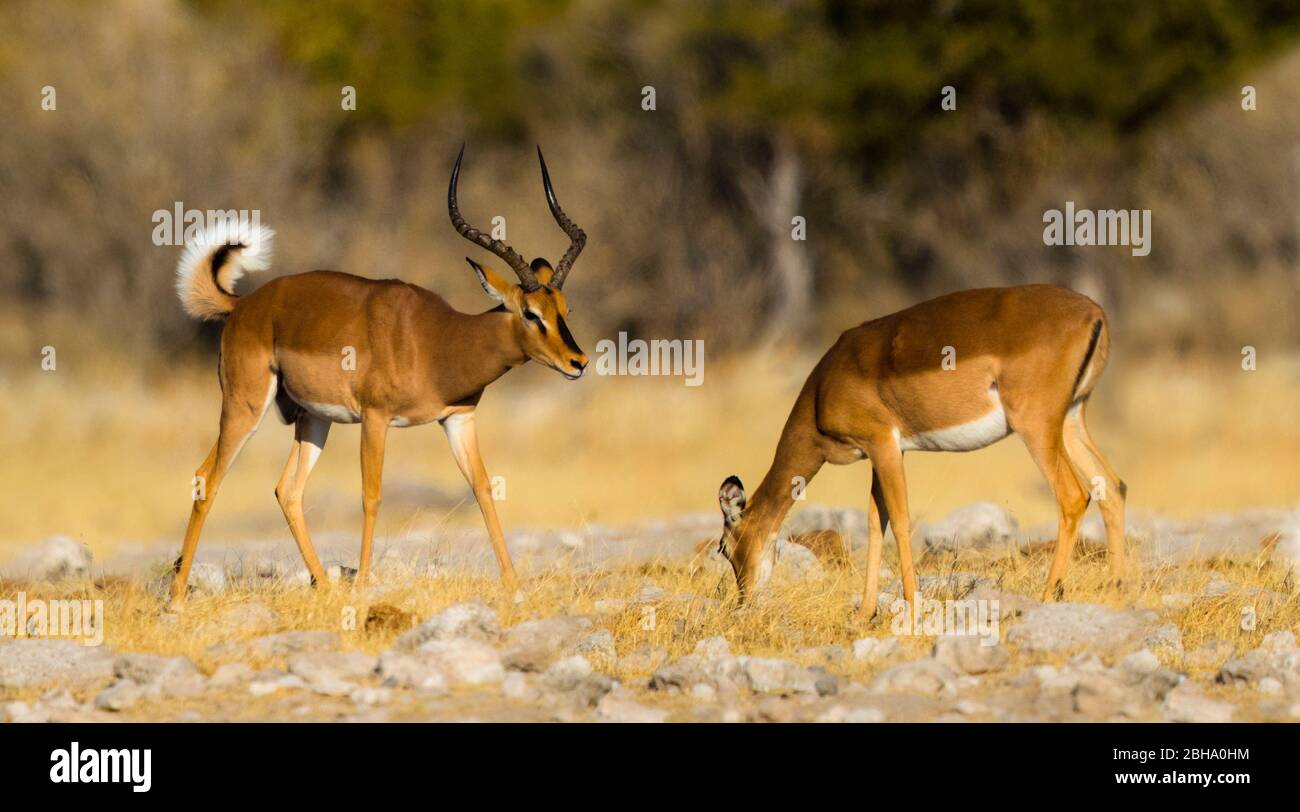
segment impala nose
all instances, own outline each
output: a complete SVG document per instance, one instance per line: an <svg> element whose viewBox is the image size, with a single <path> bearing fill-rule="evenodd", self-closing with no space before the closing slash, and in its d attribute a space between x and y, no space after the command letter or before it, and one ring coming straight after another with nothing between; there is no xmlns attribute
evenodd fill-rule
<svg viewBox="0 0 1300 812"><path fill-rule="evenodd" d="M574 358L569 361L569 366L574 372L576 377L580 377L583 373L588 362L584 356L580 358Z"/></svg>

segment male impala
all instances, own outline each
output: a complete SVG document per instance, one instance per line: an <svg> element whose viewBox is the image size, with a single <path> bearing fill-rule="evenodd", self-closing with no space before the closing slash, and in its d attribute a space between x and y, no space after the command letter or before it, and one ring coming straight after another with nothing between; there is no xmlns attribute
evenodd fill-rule
<svg viewBox="0 0 1300 812"><path fill-rule="evenodd" d="M748 503L740 479L729 476L718 492L725 525L719 548L733 566L742 599L768 579L775 560L775 535L795 500L794 483L808 483L825 463L848 464L868 457L872 463L868 558L863 610L870 617L876 610L883 535L892 518L905 597L916 607L920 602L912 560L903 455L908 450L967 451L984 447L1017 432L1052 488L1059 506L1058 537L1043 600L1056 597L1092 487L1099 481L1106 485L1100 506L1106 528L1111 576L1117 583L1124 570L1124 513L1126 486L1097 450L1085 425L1085 406L1108 357L1109 339L1103 310L1083 295L1051 285L1032 286L971 290L940 297L847 330L823 357L807 379L785 424L771 468Z"/></svg>
<svg viewBox="0 0 1300 812"><path fill-rule="evenodd" d="M476 440L475 409L485 387L515 367L533 359L572 379L580 378L588 361L564 321L568 308L561 286L586 242L586 234L567 217L558 204L539 148L543 185L551 212L571 243L555 267L540 257L529 263L509 246L474 229L459 214L456 195L463 146L451 174L447 201L451 223L462 236L498 256L517 274L521 284L511 283L467 257L486 293L501 304L481 314L462 314L433 292L398 280L373 280L331 271L316 271L273 279L248 296L236 298L230 286L246 272L265 270L269 264L271 231L258 229L231 239L209 239L187 246L178 267L178 291L188 314L199 319L226 319L221 339L219 375L223 396L218 440L196 474L196 495L171 591L171 606L183 606L187 581L201 529L226 472L273 402L285 423L295 423L295 439L275 492L314 584L326 577L309 537L301 506L307 479L322 450L332 423L360 423L364 519L357 581L364 584L369 571L375 518L379 507L385 438L388 428L441 422L460 470L471 485L491 539L504 584L513 593L517 584Z"/></svg>

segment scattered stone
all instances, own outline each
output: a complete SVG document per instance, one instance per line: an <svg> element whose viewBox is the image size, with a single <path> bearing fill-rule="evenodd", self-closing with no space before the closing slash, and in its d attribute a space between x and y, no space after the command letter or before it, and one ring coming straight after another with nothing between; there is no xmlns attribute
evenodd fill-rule
<svg viewBox="0 0 1300 812"><path fill-rule="evenodd" d="M336 648L341 644L339 633L327 631L308 631L286 631L260 637L251 641L251 646L256 653L266 657L286 656L294 653L312 651L321 651Z"/></svg>
<svg viewBox="0 0 1300 812"><path fill-rule="evenodd" d="M314 651L291 654L288 660L288 671L298 676L314 687L325 685L337 687L352 679L363 678L374 673L378 667L378 658L361 652Z"/></svg>
<svg viewBox="0 0 1300 812"><path fill-rule="evenodd" d="M814 552L807 547L790 541L781 537L776 544L776 560L772 573L773 581L804 581L819 578L826 574L825 568Z"/></svg>
<svg viewBox="0 0 1300 812"><path fill-rule="evenodd" d="M392 698L392 692L389 688L383 687L358 686L351 691L349 698L358 705L373 706L388 704Z"/></svg>
<svg viewBox="0 0 1300 812"><path fill-rule="evenodd" d="M1263 639L1259 648L1264 651L1275 655L1291 653L1297 650L1296 638L1294 632L1287 630L1266 634Z"/></svg>
<svg viewBox="0 0 1300 812"><path fill-rule="evenodd" d="M994 638L985 638L967 635L940 636L936 641L932 650L932 657L957 672L974 675L1002 671L1007 665L1010 658L1005 648Z"/></svg>
<svg viewBox="0 0 1300 812"><path fill-rule="evenodd" d="M883 638L873 638L869 637L853 641L852 650L854 659L871 663L881 663L898 653L900 649L900 642L897 637Z"/></svg>
<svg viewBox="0 0 1300 812"><path fill-rule="evenodd" d="M885 721L885 715L879 708L871 707L851 707L843 705L834 705L815 718L817 722L824 723L876 724Z"/></svg>
<svg viewBox="0 0 1300 812"><path fill-rule="evenodd" d="M722 660L731 656L731 651L728 641L723 636L715 636L699 640L692 651L694 655L707 662Z"/></svg>
<svg viewBox="0 0 1300 812"><path fill-rule="evenodd" d="M506 646L500 658L506 667L523 671L541 671L566 651L573 648L593 627L592 621L584 616L559 616L525 622L507 629L505 638Z"/></svg>
<svg viewBox="0 0 1300 812"><path fill-rule="evenodd" d="M427 693L442 694L448 690L448 679L436 659L419 654L390 650L381 655L379 661L380 675L385 686L408 688Z"/></svg>
<svg viewBox="0 0 1300 812"><path fill-rule="evenodd" d="M838 693L839 689L839 678L834 674L819 666L813 666L808 669L814 677L814 686L818 696L830 696Z"/></svg>
<svg viewBox="0 0 1300 812"><path fill-rule="evenodd" d="M962 699L955 704L954 710L965 716L973 716L985 714L989 712L989 708L984 704L975 700L969 699Z"/></svg>
<svg viewBox="0 0 1300 812"><path fill-rule="evenodd" d="M590 657L594 656L612 662L617 659L617 654L612 633L607 629L600 629L580 639L574 647L574 652Z"/></svg>
<svg viewBox="0 0 1300 812"><path fill-rule="evenodd" d="M206 680L193 662L184 657L165 657L151 654L133 653L118 657L114 662L114 672L120 679L130 681L140 686L147 698L183 698L196 696L204 690Z"/></svg>
<svg viewBox="0 0 1300 812"><path fill-rule="evenodd" d="M613 681L608 677L594 671L589 661L580 655L574 655L560 660L550 666L542 676L542 683L548 691L569 696L578 706L594 706L613 688Z"/></svg>
<svg viewBox="0 0 1300 812"><path fill-rule="evenodd" d="M509 671L502 682L502 693L506 698L521 701L530 702L534 701L540 696L540 692L532 685L526 674L518 671Z"/></svg>
<svg viewBox="0 0 1300 812"><path fill-rule="evenodd" d="M1007 638L1009 643L1029 652L1053 652L1078 648L1099 652L1117 651L1130 647L1146 637L1155 623L1156 614L1149 611L1122 611L1095 604L1077 603L1058 603L1039 606L1026 612L1021 622L1009 631Z"/></svg>
<svg viewBox="0 0 1300 812"><path fill-rule="evenodd" d="M823 669L820 675L812 670L783 659L755 657L739 657L723 664L731 666L723 671L739 684L756 693L772 693L781 695L804 694L819 695L818 685L819 677L826 674ZM834 693L833 687L827 693Z"/></svg>
<svg viewBox="0 0 1300 812"><path fill-rule="evenodd" d="M1157 672L1161 666L1158 657L1151 651L1145 648L1124 657L1116 667L1123 673L1135 679L1145 678Z"/></svg>
<svg viewBox="0 0 1300 812"><path fill-rule="evenodd" d="M50 720L47 712L35 710L26 702L12 701L0 704L0 722L17 723L44 723Z"/></svg>
<svg viewBox="0 0 1300 812"><path fill-rule="evenodd" d="M909 693L930 696L952 696L956 694L956 676L946 664L934 659L908 662L895 666L878 675L871 685L871 690L876 693Z"/></svg>
<svg viewBox="0 0 1300 812"><path fill-rule="evenodd" d="M99 683L113 676L113 653L105 646L86 646L71 640L33 639L17 639L0 645L0 689L23 689L51 683L72 687Z"/></svg>
<svg viewBox="0 0 1300 812"><path fill-rule="evenodd" d="M919 542L926 551L955 551L959 549L981 549L1018 543L1020 529L1018 522L1007 510L994 503L985 501L958 508L943 519L935 522L922 522L914 532L914 543Z"/></svg>
<svg viewBox="0 0 1300 812"><path fill-rule="evenodd" d="M262 697L282 690L293 689L301 689L306 687L306 683L299 677L281 672L273 672L277 675L273 676L265 673L258 675L256 679L247 686L249 691L253 696Z"/></svg>
<svg viewBox="0 0 1300 812"><path fill-rule="evenodd" d="M1192 688L1183 686L1170 692L1164 701L1163 708L1166 717L1169 721L1195 723L1223 723L1230 722L1236 709L1232 704L1211 699Z"/></svg>
<svg viewBox="0 0 1300 812"><path fill-rule="evenodd" d="M32 580L54 582L85 579L89 577L93 558L91 551L87 546L66 535L55 535L43 541L32 554L30 570Z"/></svg>
<svg viewBox="0 0 1300 812"><path fill-rule="evenodd" d="M226 663L218 667L208 681L208 687L216 689L228 688L242 684L251 680L254 675L253 669L245 663L240 662Z"/></svg>
<svg viewBox="0 0 1300 812"><path fill-rule="evenodd" d="M468 602L453 605L429 618L397 639L394 647L405 650L414 650L429 641L469 638L484 641L496 641L500 635L497 611L480 602Z"/></svg>
<svg viewBox="0 0 1300 812"><path fill-rule="evenodd" d="M354 582L358 573L358 569L339 563L334 563L325 567L326 579L332 583L346 583Z"/></svg>
<svg viewBox="0 0 1300 812"><path fill-rule="evenodd" d="M480 685L500 683L505 677L505 670L500 656L494 648L478 639L468 638L433 639L421 645L415 653L444 673L450 685Z"/></svg>
<svg viewBox="0 0 1300 812"><path fill-rule="evenodd" d="M97 709L112 712L119 712L133 706L144 698L145 690L138 684L128 679L121 679L95 697L94 704Z"/></svg>
<svg viewBox="0 0 1300 812"><path fill-rule="evenodd" d="M606 693L596 704L596 717L604 721L622 723L661 723L667 720L668 714L667 710L657 709L637 702L630 692L620 688Z"/></svg>
<svg viewBox="0 0 1300 812"><path fill-rule="evenodd" d="M195 594L218 595L225 593L228 586L227 577L223 568L213 562L200 562L193 565L187 583L187 591Z"/></svg>
<svg viewBox="0 0 1300 812"><path fill-rule="evenodd" d="M1235 648L1232 643L1224 640L1215 639L1207 642L1195 650L1184 655L1183 661L1184 667L1192 669L1205 669L1217 667L1235 652Z"/></svg>
<svg viewBox="0 0 1300 812"><path fill-rule="evenodd" d="M1156 652L1165 652L1175 655L1181 655L1183 651L1181 632L1177 624L1169 623L1156 628L1146 635L1143 644Z"/></svg>
<svg viewBox="0 0 1300 812"><path fill-rule="evenodd" d="M1111 716L1125 706L1131 699L1128 688L1120 681L1106 671L1087 671L1079 674L1071 693L1074 712L1092 716Z"/></svg>

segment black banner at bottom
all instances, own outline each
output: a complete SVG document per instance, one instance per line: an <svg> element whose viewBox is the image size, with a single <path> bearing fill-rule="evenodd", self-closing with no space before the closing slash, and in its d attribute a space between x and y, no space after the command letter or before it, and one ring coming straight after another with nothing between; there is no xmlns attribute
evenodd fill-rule
<svg viewBox="0 0 1300 812"><path fill-rule="evenodd" d="M531 801L561 792L587 793L607 782L622 791L652 785L661 804L677 788L695 801L711 787L728 797L788 788L825 789L827 781L864 780L883 791L891 780L924 792L927 801L948 796L964 799L1012 781L1017 791L1040 785L1072 798L1154 792L1199 792L1207 797L1236 798L1257 789L1278 791L1294 778L1294 728L1283 725L1179 726L1157 725L709 725L699 726L428 724L126 724L114 725L0 726L6 793L23 792L52 799L92 799L111 796L131 804L165 798L211 801L326 795L332 800L381 797L388 793L438 795L473 786L490 790L495 802L514 794Z"/></svg>

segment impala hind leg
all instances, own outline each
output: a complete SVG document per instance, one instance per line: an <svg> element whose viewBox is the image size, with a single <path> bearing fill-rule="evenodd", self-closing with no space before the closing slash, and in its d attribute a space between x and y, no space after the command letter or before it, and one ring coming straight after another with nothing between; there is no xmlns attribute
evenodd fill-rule
<svg viewBox="0 0 1300 812"><path fill-rule="evenodd" d="M903 454L895 440L891 437L866 449L873 468L873 503L878 485L883 502L883 510L876 508L882 514L880 537L882 546L885 520L892 522L897 547L904 600L911 604L911 618L918 617L921 599L913 564L912 557L905 472L903 464ZM868 588L870 592L872 569L874 569L877 581L879 576L879 551L875 553L874 568L872 563L871 541L869 541ZM868 596L864 593L864 608L870 609L865 602ZM871 538L876 538L873 531Z"/></svg>
<svg viewBox="0 0 1300 812"><path fill-rule="evenodd" d="M871 497L868 508L869 537L868 542L868 557L865 586L860 616L869 621L878 615L879 578L884 534L889 527L890 519L879 476L872 470Z"/></svg>
<svg viewBox="0 0 1300 812"><path fill-rule="evenodd" d="M503 584L512 594L518 589L518 582L495 509L490 482L478 446L473 412L452 415L445 419L442 424L458 466L472 489L485 522L498 564Z"/></svg>
<svg viewBox="0 0 1300 812"><path fill-rule="evenodd" d="M187 583L202 528L224 477L248 439L256 430L273 399L276 381L268 372L269 392L261 403L244 396L228 394L223 401L218 441L196 473L195 496L180 556L177 562L170 595L169 611L181 611L185 601Z"/></svg>
<svg viewBox="0 0 1300 812"><path fill-rule="evenodd" d="M304 414L295 423L295 438L283 473L275 489L275 494L311 577L313 585L323 584L326 577L308 532L303 511L302 501L308 478L322 451L332 423Z"/></svg>
<svg viewBox="0 0 1300 812"><path fill-rule="evenodd" d="M1088 433L1085 420L1086 401L1078 404L1067 413L1064 429L1064 435L1067 453L1084 476L1083 487L1089 490L1098 503L1106 530L1110 573L1112 582L1119 587L1124 575L1126 563L1125 514L1127 486L1100 454Z"/></svg>
<svg viewBox="0 0 1300 812"><path fill-rule="evenodd" d="M1061 598L1063 592L1061 582L1070 561L1080 522L1089 502L1088 491L1081 485L1082 473L1075 465L1066 451L1063 435L1063 421L1052 418L1046 426L1039 425L1019 431L1031 455L1050 485L1058 503L1058 535L1055 550L1042 597L1043 602Z"/></svg>
<svg viewBox="0 0 1300 812"><path fill-rule="evenodd" d="M363 414L361 440L360 444L364 518L362 539L356 583L358 587L367 583L371 562L374 526L381 501L382 477L386 438L389 422L388 416L374 411L368 411Z"/></svg>

